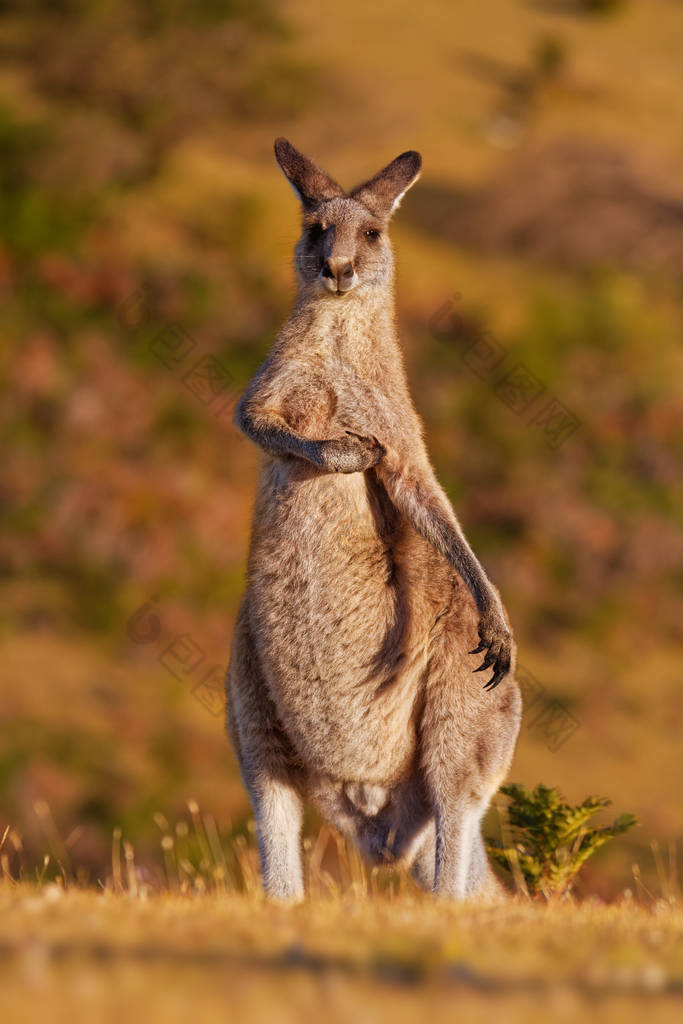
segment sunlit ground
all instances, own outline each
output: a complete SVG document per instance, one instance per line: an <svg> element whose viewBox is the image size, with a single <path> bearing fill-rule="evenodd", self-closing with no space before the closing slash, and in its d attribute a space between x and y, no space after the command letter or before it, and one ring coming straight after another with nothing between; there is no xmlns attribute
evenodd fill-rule
<svg viewBox="0 0 683 1024"><path fill-rule="evenodd" d="M596 904L543 906L514 901L504 908L453 907L409 893L360 897L351 893L313 900L293 910L265 904L258 896L229 893L191 897L170 893L142 898L128 893L67 891L51 883L43 888L5 883L0 888L2 966L0 970L0 1010L5 1020L112 1020L125 1013L136 1020L167 1021L224 1019L294 1021L322 1015L331 1020L411 1020L427 1012L436 1020L452 1019L455 1012L467 1020L527 1020L538 1011L562 1020L599 1011L601 1020L675 1020L680 1013L683 984L683 916L679 908L660 901L645 907L626 901L612 907Z"/></svg>

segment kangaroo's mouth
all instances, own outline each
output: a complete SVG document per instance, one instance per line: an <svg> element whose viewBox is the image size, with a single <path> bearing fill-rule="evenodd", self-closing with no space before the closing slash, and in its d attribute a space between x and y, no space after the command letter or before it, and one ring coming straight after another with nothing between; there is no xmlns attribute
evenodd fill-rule
<svg viewBox="0 0 683 1024"><path fill-rule="evenodd" d="M359 283L358 277L354 274L353 279L347 282L343 282L332 279L321 274L318 279L326 291L332 295L339 297L347 295L355 289Z"/></svg>

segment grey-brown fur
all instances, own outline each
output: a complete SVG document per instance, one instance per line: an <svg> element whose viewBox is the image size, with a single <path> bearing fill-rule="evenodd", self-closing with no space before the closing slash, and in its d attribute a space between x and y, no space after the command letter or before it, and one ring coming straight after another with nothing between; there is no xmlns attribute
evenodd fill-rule
<svg viewBox="0 0 683 1024"><path fill-rule="evenodd" d="M299 287L296 308L237 406L236 423L264 452L254 514L246 590L236 624L228 676L228 727L256 816L265 889L272 898L295 901L304 896L299 837L304 799L309 799L374 863L398 860L410 865L419 884L453 898L492 895L498 888L487 861L480 832L481 817L507 771L518 731L521 701L513 678L514 647L501 601L469 547L428 459L419 419L411 401L393 321L393 258L386 231L401 194L419 177L420 155L404 153L372 179L346 196L338 184L282 138L274 146L279 163L302 202L303 230L294 255ZM491 678L484 688L472 649L484 652Z"/></svg>

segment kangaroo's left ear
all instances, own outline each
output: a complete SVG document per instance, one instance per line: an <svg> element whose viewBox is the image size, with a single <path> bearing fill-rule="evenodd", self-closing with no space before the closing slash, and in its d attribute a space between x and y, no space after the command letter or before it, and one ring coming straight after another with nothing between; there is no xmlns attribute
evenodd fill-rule
<svg viewBox="0 0 683 1024"><path fill-rule="evenodd" d="M407 151L400 155L368 181L357 187L350 193L351 197L364 205L375 215L383 219L388 219L398 207L403 196L420 176L422 161L420 154L415 151Z"/></svg>
<svg viewBox="0 0 683 1024"><path fill-rule="evenodd" d="M274 146L276 158L283 172L288 179L295 193L305 208L311 209L322 202L337 197L344 197L345 193L335 180L284 138L281 137L275 140Z"/></svg>

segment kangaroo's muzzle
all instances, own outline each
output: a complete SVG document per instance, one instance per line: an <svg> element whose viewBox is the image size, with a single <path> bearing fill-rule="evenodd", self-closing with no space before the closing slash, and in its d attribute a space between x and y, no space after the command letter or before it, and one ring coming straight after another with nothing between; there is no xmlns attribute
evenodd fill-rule
<svg viewBox="0 0 683 1024"><path fill-rule="evenodd" d="M353 289L359 281L352 262L346 257L335 258L331 257L324 262L320 277L321 282L331 292L338 294L343 294Z"/></svg>

